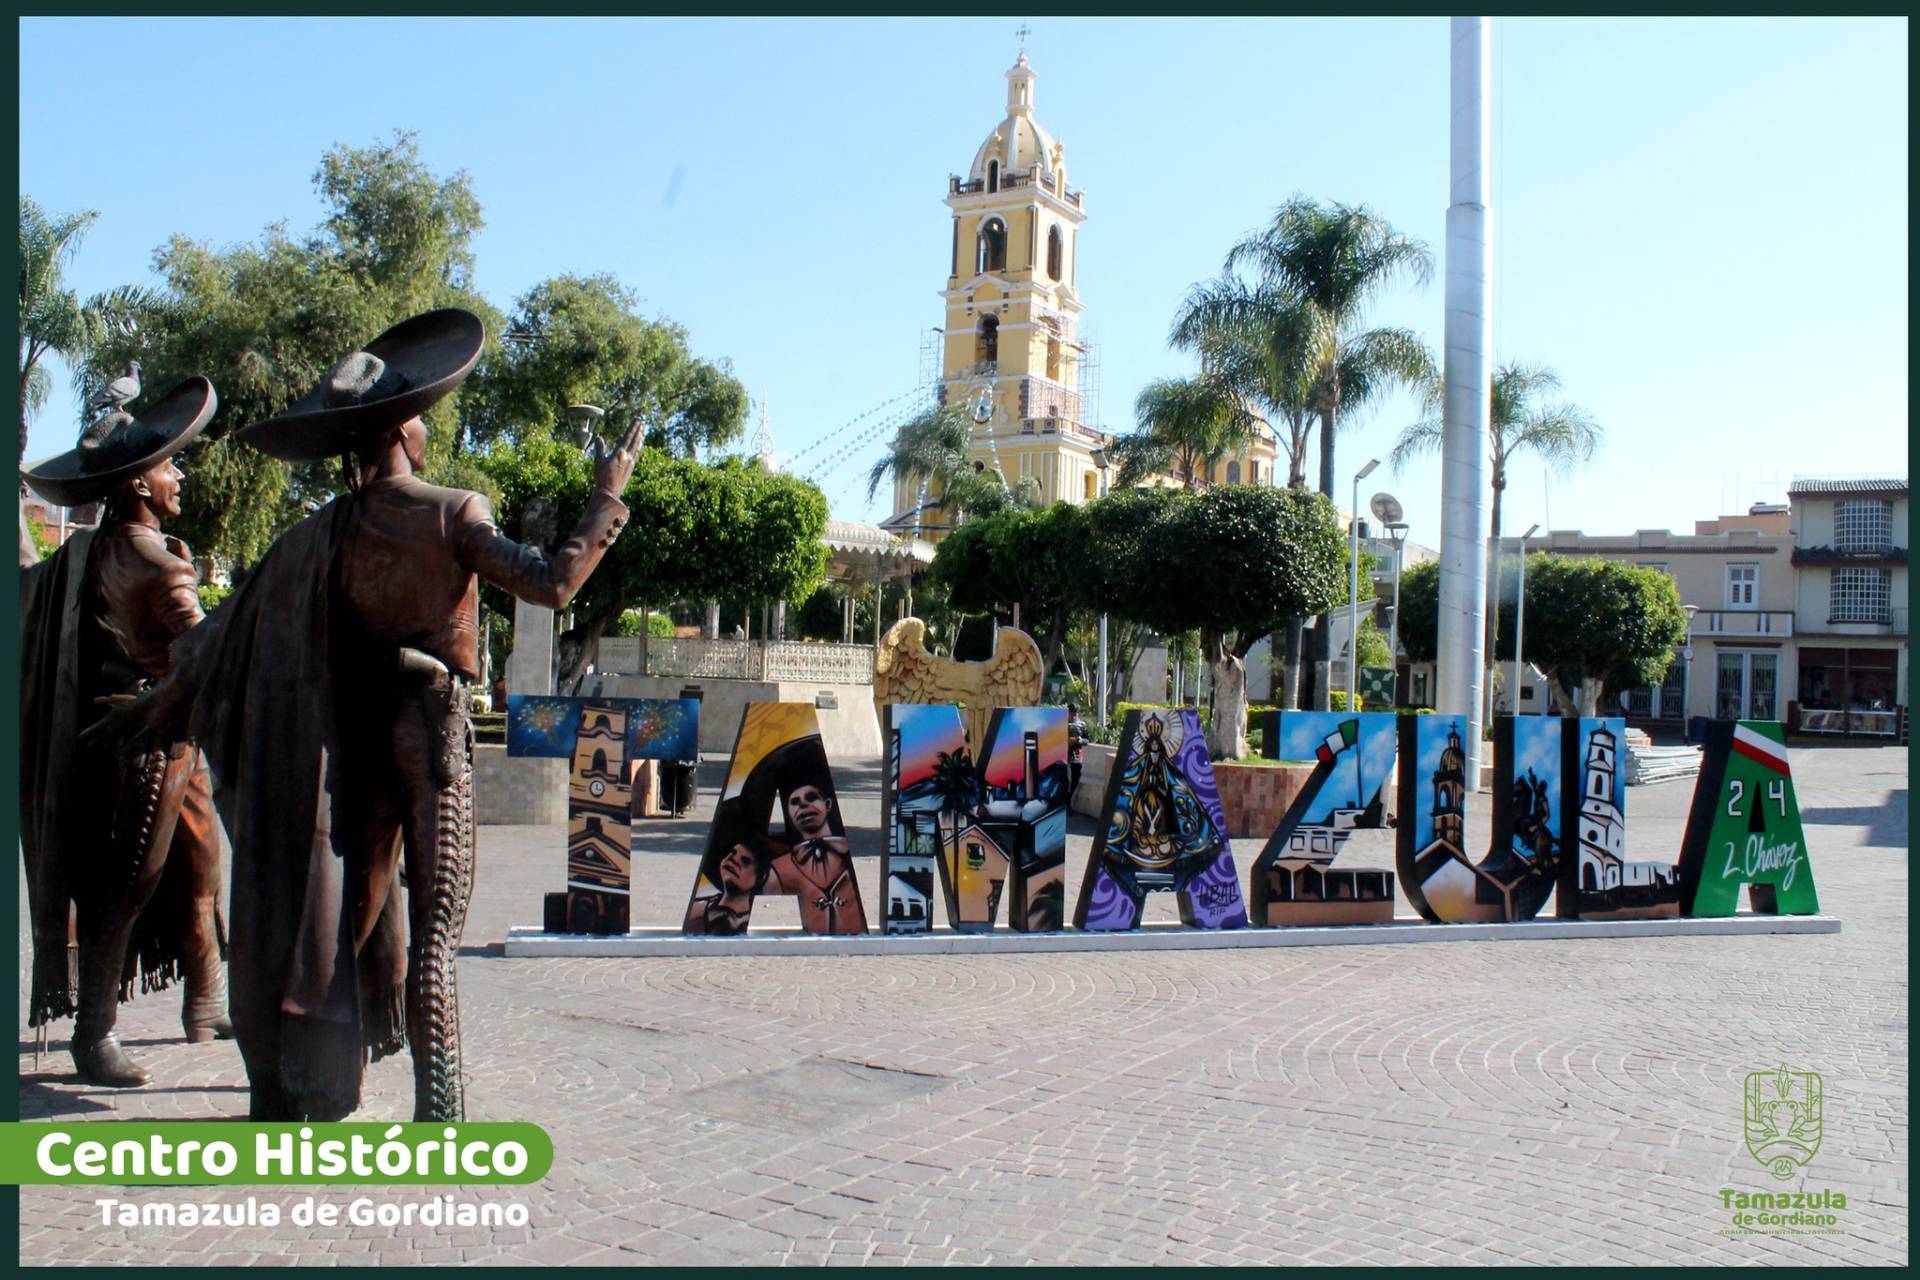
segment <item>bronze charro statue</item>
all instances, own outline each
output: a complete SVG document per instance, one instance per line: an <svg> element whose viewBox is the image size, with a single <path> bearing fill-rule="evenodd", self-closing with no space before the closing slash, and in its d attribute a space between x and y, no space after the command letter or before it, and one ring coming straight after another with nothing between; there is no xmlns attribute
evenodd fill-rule
<svg viewBox="0 0 1920 1280"><path fill-rule="evenodd" d="M202 620L196 571L186 545L162 532L162 521L179 514L182 474L171 459L197 436L216 410L215 390L205 378L192 378L135 417L115 405L88 428L76 448L23 472L27 484L48 501L69 507L104 501L99 526L77 532L49 558L22 571L22 847L27 862L34 949L29 1021L36 1028L71 1011L76 1015L71 1054L82 1078L112 1088L144 1085L149 1075L125 1051L114 1032L118 1001L131 997L135 977L147 991L184 978L183 1028L190 1042L230 1037L218 902L221 859L206 765L191 744L138 735L120 746L80 742L80 736L100 715L99 698L136 694L168 672L171 642ZM69 903L78 942L77 976L68 964Z"/></svg>
<svg viewBox="0 0 1920 1280"><path fill-rule="evenodd" d="M356 485L285 533L217 612L176 647L172 676L123 716L197 739L211 764L217 802L233 846L233 1017L251 1086L251 1117L260 1120L338 1120L359 1106L365 1062L412 1046L418 1120L464 1119L455 966L475 871L467 685L478 677L478 577L528 601L559 609L574 597L624 526L628 510L619 499L636 461L638 421L614 449L595 448L595 490L571 538L549 558L500 534L484 496L421 481L427 435L419 415L459 385L477 362L485 337L478 317L447 308L405 320L335 366L311 392L277 416L242 429L236 438L290 462L350 457Z"/></svg>

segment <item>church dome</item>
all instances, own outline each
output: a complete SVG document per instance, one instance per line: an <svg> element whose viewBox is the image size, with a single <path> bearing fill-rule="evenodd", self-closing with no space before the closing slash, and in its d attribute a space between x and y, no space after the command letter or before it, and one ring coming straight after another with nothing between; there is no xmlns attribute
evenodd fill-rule
<svg viewBox="0 0 1920 1280"><path fill-rule="evenodd" d="M1015 65L1005 73L1008 84L1007 115L979 147L969 171L969 180L986 183L990 177L989 165L997 160L1000 175L1035 175L1052 185L1062 149L1053 137L1034 118L1032 112L1036 76L1022 53Z"/></svg>

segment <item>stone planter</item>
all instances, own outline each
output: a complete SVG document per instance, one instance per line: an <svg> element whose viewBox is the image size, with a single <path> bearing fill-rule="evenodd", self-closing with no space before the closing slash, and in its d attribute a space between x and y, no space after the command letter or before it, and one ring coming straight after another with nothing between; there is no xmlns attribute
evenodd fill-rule
<svg viewBox="0 0 1920 1280"><path fill-rule="evenodd" d="M499 744L476 744L474 751L474 773L473 784L476 824L552 825L567 822L568 783L571 761L564 759L508 758L506 746Z"/></svg>
<svg viewBox="0 0 1920 1280"><path fill-rule="evenodd" d="M1277 827L1281 818L1313 771L1313 766L1306 764L1241 764L1216 762L1213 767L1229 834L1232 838L1265 840Z"/></svg>

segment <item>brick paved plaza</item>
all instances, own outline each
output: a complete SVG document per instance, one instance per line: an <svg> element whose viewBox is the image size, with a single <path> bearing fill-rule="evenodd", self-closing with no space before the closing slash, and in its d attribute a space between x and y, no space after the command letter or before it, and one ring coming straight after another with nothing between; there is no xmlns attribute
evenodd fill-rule
<svg viewBox="0 0 1920 1280"><path fill-rule="evenodd" d="M1796 748L1793 761L1823 909L1845 919L1841 934L1133 953L760 960L507 960L498 953L508 925L539 922L540 894L561 884L562 829L483 827L479 884L461 970L471 1117L539 1121L555 1139L555 1171L536 1188L472 1191L467 1200L527 1202L533 1226L499 1232L386 1228L104 1228L95 1198L206 1200L189 1189L22 1189L23 1262L274 1264L340 1261L666 1264L808 1262L1268 1263L1633 1262L1905 1263L1907 1256L1907 756L1905 748ZM156 1077L149 1089L115 1094L76 1082L61 1022L41 1071L22 1032L22 1118L195 1118L245 1115L245 1077L232 1044L190 1047L178 1040L177 999L167 993L126 1007L121 1031ZM1746 1072L1783 1064L1825 1076L1825 1142L1800 1179L1779 1184L1744 1150L1741 1089ZM693 819L648 824L636 918L664 924L682 913L722 763L709 761ZM1848 1197L1836 1235L1733 1236L1719 1192L1830 1188ZM1691 783L1630 790L1631 852L1646 859L1678 850ZM836 773L857 852L878 849L878 770L841 766ZM411 1115L409 1064L392 1059L371 1069L362 1120ZM1346 856L1391 866L1389 835L1367 833ZM1088 851L1091 823L1076 817L1069 852L1069 895ZM874 920L878 858L861 856L858 873ZM792 922L791 902L773 901L755 919ZM258 1196L286 1205L307 1190L266 1188ZM372 1191L377 1200L425 1200L430 1193ZM1235 842L1243 879L1258 843ZM1479 796L1469 842L1489 830Z"/></svg>

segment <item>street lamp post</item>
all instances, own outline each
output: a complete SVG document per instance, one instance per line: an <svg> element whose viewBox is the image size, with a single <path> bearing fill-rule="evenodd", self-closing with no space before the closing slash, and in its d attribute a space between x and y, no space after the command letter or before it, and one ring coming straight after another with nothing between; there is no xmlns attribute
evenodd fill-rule
<svg viewBox="0 0 1920 1280"><path fill-rule="evenodd" d="M1370 502L1370 512L1379 520L1394 543L1394 589L1392 611L1390 619L1389 659L1394 681L1394 705L1401 705L1403 691L1397 682L1398 654L1397 633L1400 579L1403 545L1408 526L1404 521L1404 509L1392 494L1382 492L1374 495Z"/></svg>
<svg viewBox="0 0 1920 1280"><path fill-rule="evenodd" d="M1379 464L1378 459L1371 459L1354 475L1352 492L1350 534L1350 577L1349 630L1346 689L1348 713L1356 709L1357 662L1358 656L1357 637L1358 615L1357 599L1358 591L1358 491L1361 481L1373 472Z"/></svg>
<svg viewBox="0 0 1920 1280"><path fill-rule="evenodd" d="M1108 719L1109 679L1108 666L1108 614L1103 609L1099 621L1098 693L1096 701L1097 723L1104 726ZM1099 473L1099 497L1106 497L1110 463L1105 448L1091 451L1092 459Z"/></svg>
<svg viewBox="0 0 1920 1280"><path fill-rule="evenodd" d="M1513 695L1513 714L1517 716L1520 712L1519 702L1523 676L1523 651L1525 604L1526 542L1538 530L1539 525L1535 522L1520 537L1520 555L1518 576Z"/></svg>
<svg viewBox="0 0 1920 1280"><path fill-rule="evenodd" d="M1694 619L1700 607L1696 605L1682 605L1687 617L1687 642L1682 651L1685 666L1683 676L1684 682L1682 702L1683 725L1687 720L1690 713L1691 697L1691 665L1693 658L1693 648L1691 642L1691 636Z"/></svg>
<svg viewBox="0 0 1920 1280"><path fill-rule="evenodd" d="M1408 525L1402 522L1385 524L1394 546L1394 586L1392 612L1390 620L1390 659L1395 671L1395 706L1402 705L1402 692L1397 683L1397 669L1399 652L1397 641L1398 615L1400 596L1400 581L1402 565L1402 553Z"/></svg>

